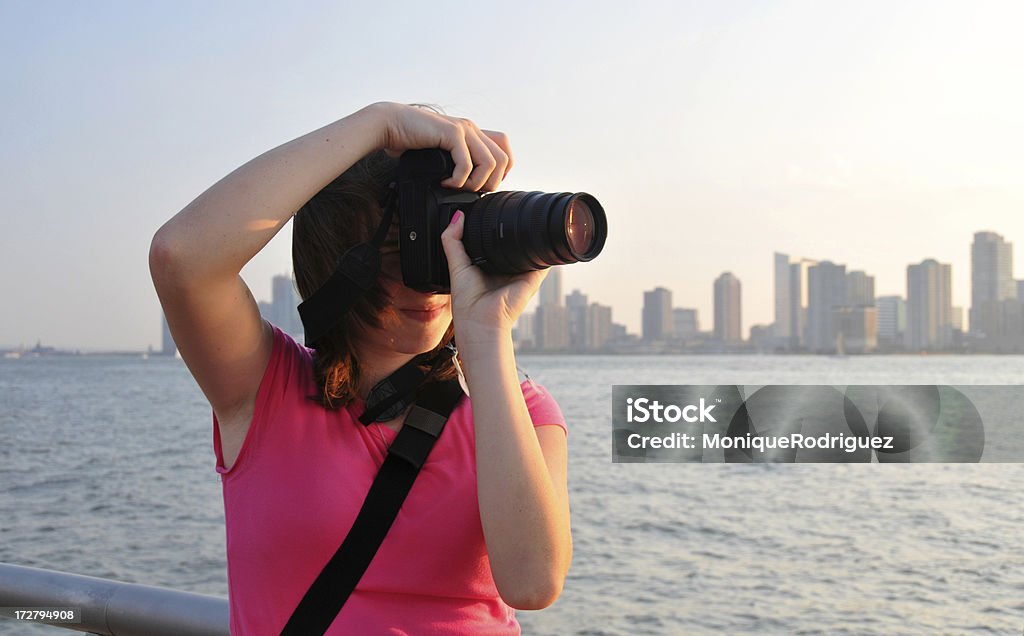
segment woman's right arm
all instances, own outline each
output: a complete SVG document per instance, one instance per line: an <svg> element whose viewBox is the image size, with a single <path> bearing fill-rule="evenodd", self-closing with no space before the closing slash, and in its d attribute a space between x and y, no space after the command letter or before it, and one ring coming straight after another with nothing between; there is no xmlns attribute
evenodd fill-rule
<svg viewBox="0 0 1024 636"><path fill-rule="evenodd" d="M397 153L413 148L442 147L451 152L457 168L444 185L475 190L497 184L503 174L490 175L495 163L502 167L510 161L501 148L509 147L503 135L482 132L472 123L404 105L380 102L262 154L217 182L161 227L152 240L149 259L152 277L177 347L222 424L230 421L249 425L259 384L271 354L272 338L269 326L261 319L256 302L239 274L243 266L269 242L305 202L361 158L381 148Z"/></svg>
<svg viewBox="0 0 1024 636"><path fill-rule="evenodd" d="M262 154L221 179L161 227L155 235L150 248L150 271L171 331L181 355L221 421L227 423L241 410L251 415L258 386L271 353L272 339L269 327L263 322L252 294L239 275L243 266L258 253L310 197L380 144L380 113L372 106Z"/></svg>

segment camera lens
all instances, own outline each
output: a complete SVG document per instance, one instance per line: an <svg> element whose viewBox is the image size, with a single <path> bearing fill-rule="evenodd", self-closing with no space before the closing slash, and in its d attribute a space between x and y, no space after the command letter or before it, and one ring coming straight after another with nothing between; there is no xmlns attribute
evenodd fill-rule
<svg viewBox="0 0 1024 636"><path fill-rule="evenodd" d="M595 238L593 214L588 206L582 200L576 199L570 202L566 216L566 234L568 238L570 248L574 254L585 254L592 246Z"/></svg>
<svg viewBox="0 0 1024 636"><path fill-rule="evenodd" d="M603 248L607 233L607 223L603 208L593 196L585 193L499 192L479 198L466 212L466 224L463 241L468 254L474 263L490 273L513 274L594 259Z"/></svg>

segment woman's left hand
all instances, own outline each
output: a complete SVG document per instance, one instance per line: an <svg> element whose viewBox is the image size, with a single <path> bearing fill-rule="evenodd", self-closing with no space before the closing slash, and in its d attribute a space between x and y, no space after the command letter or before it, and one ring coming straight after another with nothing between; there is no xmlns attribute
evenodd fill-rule
<svg viewBox="0 0 1024 636"><path fill-rule="evenodd" d="M455 329L460 345L479 338L488 338L496 335L510 333L512 327L546 276L548 270L538 270L516 275L487 274L471 263L462 242L465 219L465 213L458 211L441 237L448 262L451 283L452 309Z"/></svg>

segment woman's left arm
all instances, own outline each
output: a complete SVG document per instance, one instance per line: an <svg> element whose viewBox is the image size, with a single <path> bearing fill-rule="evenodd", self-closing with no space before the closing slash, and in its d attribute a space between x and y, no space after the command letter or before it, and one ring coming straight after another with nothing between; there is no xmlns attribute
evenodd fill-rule
<svg viewBox="0 0 1024 636"><path fill-rule="evenodd" d="M546 608L558 598L571 561L572 546L566 476L567 450L565 433L557 426L533 426L518 379L510 328L547 273L541 270L513 277L488 276L470 263L461 242L465 215L458 213L442 237L450 268L455 333L472 400L476 445L478 498L484 537L494 580L500 596L513 608L532 610Z"/></svg>

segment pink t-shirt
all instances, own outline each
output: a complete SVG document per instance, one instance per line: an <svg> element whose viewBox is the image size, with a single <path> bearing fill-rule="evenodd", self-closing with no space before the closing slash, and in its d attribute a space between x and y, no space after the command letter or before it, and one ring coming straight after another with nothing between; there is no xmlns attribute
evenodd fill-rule
<svg viewBox="0 0 1024 636"><path fill-rule="evenodd" d="M217 473L221 473L225 510L231 635L278 635L304 594L345 537L387 453L383 437L390 443L397 434L383 425L364 426L357 419L365 408L361 400L339 410L326 410L307 397L317 393L312 370L312 352L275 327L273 351L258 392L252 423L235 463L226 471L215 417L213 431ZM520 634L514 611L499 597L491 574L478 508L472 410L467 398L457 405L375 558L327 633L332 634ZM542 389L538 392L524 383L523 394L534 425L566 425L557 403Z"/></svg>

